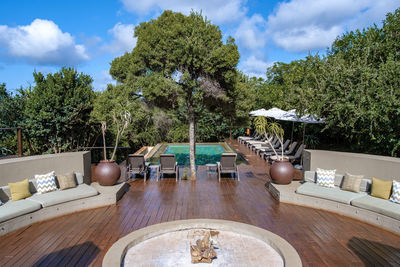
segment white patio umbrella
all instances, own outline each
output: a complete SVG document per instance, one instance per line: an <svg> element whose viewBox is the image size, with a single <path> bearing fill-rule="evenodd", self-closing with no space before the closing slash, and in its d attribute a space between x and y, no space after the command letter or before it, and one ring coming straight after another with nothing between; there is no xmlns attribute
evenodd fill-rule
<svg viewBox="0 0 400 267"><path fill-rule="evenodd" d="M262 109L261 109L250 112L249 114L253 116L258 116L271 117L276 119L281 117L285 115L286 113L287 112L278 108L275 107L268 110Z"/></svg>
<svg viewBox="0 0 400 267"><path fill-rule="evenodd" d="M261 114L266 114L264 113L268 111L263 108L262 109L254 110L256 111L251 111L249 114L253 116L265 116Z"/></svg>
<svg viewBox="0 0 400 267"><path fill-rule="evenodd" d="M251 115L256 116L261 116L270 117L278 120L287 121L291 121L292 123L292 127L291 140L293 140L293 134L294 122L299 122L304 123L303 132L303 142L304 144L305 130L305 125L308 123L325 123L324 119L318 118L314 115L308 114L303 115L302 117L298 117L296 113L296 109L294 109L287 111L274 107L268 110L262 109L261 109L250 112Z"/></svg>
<svg viewBox="0 0 400 267"><path fill-rule="evenodd" d="M299 122L304 123L303 132L303 142L304 144L305 132L305 127L307 123L316 124L325 123L324 120L325 119L319 118L318 119L316 115L306 114L299 118L296 114L296 110L294 109L291 110L287 111L288 112L281 117L282 118L277 118L278 120L291 121L292 121L292 135L291 140L293 137L293 132L294 122Z"/></svg>

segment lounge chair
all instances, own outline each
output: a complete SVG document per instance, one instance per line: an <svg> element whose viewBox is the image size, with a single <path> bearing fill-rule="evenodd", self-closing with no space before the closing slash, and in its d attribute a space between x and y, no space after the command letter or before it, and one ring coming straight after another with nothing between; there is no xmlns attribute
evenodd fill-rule
<svg viewBox="0 0 400 267"><path fill-rule="evenodd" d="M251 138L249 139L243 140L242 144L245 144L247 147L248 143L255 142L260 142L262 139L262 137L257 135L255 138Z"/></svg>
<svg viewBox="0 0 400 267"><path fill-rule="evenodd" d="M261 148L270 149L271 147L270 143L265 139L265 141L263 142L256 142L251 144L251 149L254 151L256 151L257 148ZM271 141L271 143L274 148L280 146L278 138L274 136Z"/></svg>
<svg viewBox="0 0 400 267"><path fill-rule="evenodd" d="M251 136L239 136L237 139L239 143L244 143L244 141L245 141L257 138L259 136L255 133Z"/></svg>
<svg viewBox="0 0 400 267"><path fill-rule="evenodd" d="M240 181L240 178L238 168L236 164L237 153L224 153L221 155L221 159L220 162L217 162L217 170L219 181L221 181L221 174L224 173L235 173L235 174L237 177L238 181Z"/></svg>
<svg viewBox="0 0 400 267"><path fill-rule="evenodd" d="M161 174L163 175L166 174L175 174L176 178L176 181L178 181L179 173L179 169L174 154L161 154L160 157L160 163L159 174L157 178L157 182L158 181Z"/></svg>
<svg viewBox="0 0 400 267"><path fill-rule="evenodd" d="M272 148L273 147L274 148L276 149L280 147L280 143L278 139L279 138L274 138L271 143L272 145L272 147L271 146L268 142L266 142L262 144L256 144L252 146L252 150L258 154L257 150L262 150L262 151L266 150L270 150L273 151Z"/></svg>
<svg viewBox="0 0 400 267"><path fill-rule="evenodd" d="M296 141L294 142L290 145L289 150L285 151L284 150L284 155L287 156L291 156L294 152L296 148L298 143ZM273 152L263 152L259 154L261 155L260 156L264 158L264 159L268 161L270 156L272 156L276 154Z"/></svg>
<svg viewBox="0 0 400 267"><path fill-rule="evenodd" d="M302 154L304 149L304 144L301 144L297 150L295 155L293 156L289 156L289 161L293 164L297 162L300 163L301 161Z"/></svg>
<svg viewBox="0 0 400 267"><path fill-rule="evenodd" d="M266 138L263 138L259 140L246 141L245 143L248 148L251 149L252 146L258 144L266 144Z"/></svg>
<svg viewBox="0 0 400 267"><path fill-rule="evenodd" d="M146 181L147 177L148 166L146 164L145 160L144 155L136 154L129 154L128 157L127 176L128 174L129 180L132 176L132 174L139 174L143 173L144 177L144 181Z"/></svg>
<svg viewBox="0 0 400 267"><path fill-rule="evenodd" d="M261 154L259 153L266 152L273 152L273 149L269 147L257 147L256 149L255 147L255 152L259 155ZM290 141L288 138L283 145L283 151L285 151L288 147L290 143ZM278 146L280 147L275 147L273 148L277 151L282 151L282 147ZM280 144L278 140L279 146Z"/></svg>

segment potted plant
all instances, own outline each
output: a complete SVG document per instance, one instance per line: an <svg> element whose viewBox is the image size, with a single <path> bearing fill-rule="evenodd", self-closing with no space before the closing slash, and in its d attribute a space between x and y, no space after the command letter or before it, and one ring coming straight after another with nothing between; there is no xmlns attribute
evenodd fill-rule
<svg viewBox="0 0 400 267"><path fill-rule="evenodd" d="M105 136L105 132L107 127L105 121L101 122L101 127L103 139L103 151L104 159L95 167L94 174L99 184L103 186L111 186L115 184L118 180L120 178L121 172L119 165L114 161L115 156L119 141L129 124L131 120L131 116L129 112L122 112L118 114L114 113L113 116L113 121L116 127L117 132L114 149L110 160L107 159L106 148Z"/></svg>
<svg viewBox="0 0 400 267"><path fill-rule="evenodd" d="M289 162L288 158L284 156L283 145L284 131L282 127L278 123L274 122L269 122L266 117L259 116L255 118L254 122L256 131L259 135L265 135L266 140L272 149L275 155L276 161L275 159L270 169L270 175L273 182L277 184L288 184L292 181L294 174L294 169L293 165ZM278 139L281 149L280 156L273 146L271 142L274 136Z"/></svg>

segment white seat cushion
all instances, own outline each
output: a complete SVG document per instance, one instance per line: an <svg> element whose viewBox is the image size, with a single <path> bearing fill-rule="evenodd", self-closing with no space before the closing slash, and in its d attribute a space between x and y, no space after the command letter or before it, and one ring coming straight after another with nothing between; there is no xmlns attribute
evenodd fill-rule
<svg viewBox="0 0 400 267"><path fill-rule="evenodd" d="M41 205L39 203L25 199L20 200L16 201L11 201L11 200L0 206L0 222L2 222L34 211L41 209Z"/></svg>
<svg viewBox="0 0 400 267"><path fill-rule="evenodd" d="M78 199L94 196L98 194L97 190L95 188L85 184L81 184L74 188L64 190L60 190L43 194L35 194L28 199L35 202L39 203L44 207L52 206L55 205L66 202L71 201Z"/></svg>
<svg viewBox="0 0 400 267"><path fill-rule="evenodd" d="M354 199L362 197L368 195L364 192L356 193L342 190L338 187L328 188L329 187L319 186L318 184L306 182L297 188L296 193L326 199L343 203L348 204Z"/></svg>

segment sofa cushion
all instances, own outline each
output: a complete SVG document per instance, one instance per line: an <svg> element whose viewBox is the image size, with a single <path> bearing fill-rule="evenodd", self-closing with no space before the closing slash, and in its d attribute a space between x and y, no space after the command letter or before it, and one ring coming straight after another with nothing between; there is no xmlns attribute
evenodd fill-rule
<svg viewBox="0 0 400 267"><path fill-rule="evenodd" d="M386 216L394 218L398 220L400 220L400 204L394 203L388 200L382 199L367 195L363 197L352 200L351 204L354 206L362 208L376 212Z"/></svg>
<svg viewBox="0 0 400 267"><path fill-rule="evenodd" d="M391 192L392 185L392 181L385 181L380 179L374 178L372 178L372 182L371 195L372 196L384 199L389 199Z"/></svg>
<svg viewBox="0 0 400 267"><path fill-rule="evenodd" d="M81 184L83 184L83 174L81 173L76 172L75 174L76 182L78 185Z"/></svg>
<svg viewBox="0 0 400 267"><path fill-rule="evenodd" d="M3 186L1 187L0 188L0 200L4 201L3 202L3 203L7 202L12 199L12 197L11 192L9 186ZM31 194L31 195L37 192L36 189L35 185L34 180L29 180L29 190Z"/></svg>
<svg viewBox="0 0 400 267"><path fill-rule="evenodd" d="M29 213L40 209L42 207L39 203L31 201L27 199L21 199L23 200L13 201L9 201L0 207L0 222L1 222Z"/></svg>
<svg viewBox="0 0 400 267"><path fill-rule="evenodd" d="M94 196L98 194L97 190L95 188L85 184L82 184L77 187L65 190L62 190L51 192L44 194L35 194L28 199L39 203L44 207L52 206L55 205L66 202L71 201L78 199Z"/></svg>
<svg viewBox="0 0 400 267"><path fill-rule="evenodd" d="M53 171L47 174L35 175L36 185L38 193L39 194L41 194L51 192L57 190L57 187L55 179L55 172Z"/></svg>
<svg viewBox="0 0 400 267"><path fill-rule="evenodd" d="M342 190L338 187L328 188L329 187L319 186L318 184L306 182L297 188L296 193L316 197L322 198L342 203L349 204L354 199L368 195L364 192L356 193Z"/></svg>
<svg viewBox="0 0 400 267"><path fill-rule="evenodd" d="M364 176L362 175L353 175L346 172L346 174L345 174L341 188L343 190L359 193L360 191L360 187L362 180Z"/></svg>
<svg viewBox="0 0 400 267"><path fill-rule="evenodd" d="M321 186L332 188L335 186L335 176L336 170L327 170L318 168L316 169L317 177L317 184Z"/></svg>
<svg viewBox="0 0 400 267"><path fill-rule="evenodd" d="M315 171L305 171L304 174L304 179L306 182L310 182L315 183L317 182L317 176ZM340 186L342 184L343 178L344 176L341 174L335 174L334 183L335 186Z"/></svg>
<svg viewBox="0 0 400 267"><path fill-rule="evenodd" d="M76 187L75 177L74 173L70 173L62 175L57 175L57 178L59 186L60 189L63 190Z"/></svg>
<svg viewBox="0 0 400 267"><path fill-rule="evenodd" d="M393 180L392 193L392 194L390 198L390 202L391 200L392 202L400 204L400 182Z"/></svg>
<svg viewBox="0 0 400 267"><path fill-rule="evenodd" d="M24 181L13 183L8 183L8 185L11 195L11 197L13 201L17 201L31 196L31 194L29 190L29 183L28 179L22 180Z"/></svg>
<svg viewBox="0 0 400 267"><path fill-rule="evenodd" d="M372 180L370 179L364 179L366 178L362 179L360 186L360 191L363 192L370 192L372 183Z"/></svg>
<svg viewBox="0 0 400 267"><path fill-rule="evenodd" d="M316 172L314 171L305 171L304 174L304 181L309 182L315 183L316 181Z"/></svg>

